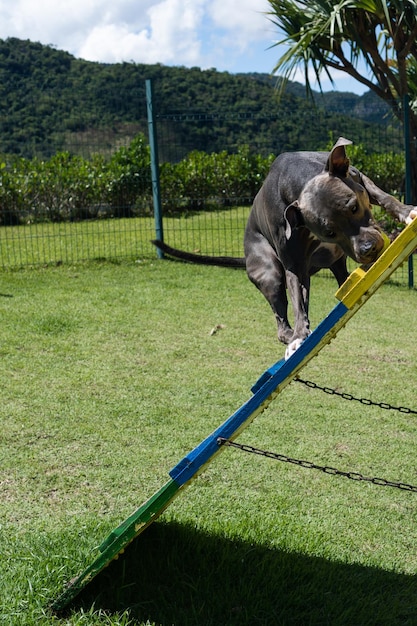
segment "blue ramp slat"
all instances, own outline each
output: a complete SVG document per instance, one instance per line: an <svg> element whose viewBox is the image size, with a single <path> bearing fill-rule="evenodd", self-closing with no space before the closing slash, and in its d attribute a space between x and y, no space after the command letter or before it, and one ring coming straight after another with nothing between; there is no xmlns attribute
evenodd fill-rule
<svg viewBox="0 0 417 626"><path fill-rule="evenodd" d="M285 382L287 384L293 379L304 362L316 354L320 344L329 342L333 337L332 330L348 311L347 307L341 301L309 336L298 349L287 361L283 360L279 361L263 374L252 389L255 394L219 427L175 466L169 474L180 486L192 479L201 469L220 449L217 441L219 437L230 439L237 435L242 427L255 418L258 413L264 410L278 392L278 387Z"/></svg>
<svg viewBox="0 0 417 626"><path fill-rule="evenodd" d="M255 393L269 380L270 380L273 375L284 365L285 361L284 359L279 361L273 365L267 370L263 373L256 383L252 386L251 391Z"/></svg>

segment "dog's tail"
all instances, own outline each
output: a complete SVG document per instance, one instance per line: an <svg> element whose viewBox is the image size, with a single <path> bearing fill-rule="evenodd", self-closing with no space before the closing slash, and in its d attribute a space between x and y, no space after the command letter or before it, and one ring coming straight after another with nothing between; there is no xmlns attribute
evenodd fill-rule
<svg viewBox="0 0 417 626"><path fill-rule="evenodd" d="M188 252L173 248L160 240L152 240L152 243L159 249L166 254L175 258L197 264L210 265L235 268L246 268L245 257L240 257L212 256Z"/></svg>

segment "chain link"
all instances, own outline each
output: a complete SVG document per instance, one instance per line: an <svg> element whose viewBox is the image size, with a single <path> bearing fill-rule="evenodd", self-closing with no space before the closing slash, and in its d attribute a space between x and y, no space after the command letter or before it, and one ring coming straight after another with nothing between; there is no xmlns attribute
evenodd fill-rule
<svg viewBox="0 0 417 626"><path fill-rule="evenodd" d="M321 386L313 382L301 379L302 378L295 378L295 382L299 382L310 388L320 390L330 395L334 395L350 401L357 401L364 405L376 406L386 410L395 410L404 413L417 415L417 411L409 408L400 406L398 407L385 402L375 402L366 398L359 398L347 393L339 392L332 388L325 386Z"/></svg>
<svg viewBox="0 0 417 626"><path fill-rule="evenodd" d="M371 483L378 486L385 486L407 491L417 493L417 486L401 482L396 482L376 477L367 477L357 472L340 470L330 466L322 466L308 461L292 458L285 455L264 450L245 444L240 444L225 438L219 437L216 442L219 446L224 445L242 450L243 451L279 461L293 464L308 469L313 469L318 470L330 475L335 475L342 476L355 481L361 481Z"/></svg>

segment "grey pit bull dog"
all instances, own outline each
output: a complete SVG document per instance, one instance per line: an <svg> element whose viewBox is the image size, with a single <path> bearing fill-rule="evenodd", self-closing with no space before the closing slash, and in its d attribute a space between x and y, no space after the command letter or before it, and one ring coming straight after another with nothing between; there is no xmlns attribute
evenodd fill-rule
<svg viewBox="0 0 417 626"><path fill-rule="evenodd" d="M169 255L196 263L240 267L245 267L249 278L263 294L271 306L277 321L279 340L287 346L284 358L289 358L310 333L309 308L310 276L322 268L330 268L340 286L347 279L346 256L362 264L372 264L384 248L386 238L373 220L371 204L379 205L401 222L407 223L417 216L417 207L405 205L379 188L366 176L350 165L345 148L351 141L341 137L329 153L319 152L303 152L283 153L276 158L260 190L255 198L246 228L244 240L245 258L203 256L174 249L159 241L152 242ZM289 324L287 290L289 294L294 313L294 329Z"/></svg>
<svg viewBox="0 0 417 626"><path fill-rule="evenodd" d="M278 156L254 201L245 232L244 243L247 275L264 295L272 308L278 325L278 340L287 345L285 358L289 358L310 333L309 308L310 276L322 268L330 268L340 286L347 279L346 256L362 264L369 264L375 261L384 248L384 236L373 220L371 204L379 205L401 222L407 223L417 215L416 207L405 205L380 189L367 177L349 164L344 146L353 143L341 137L329 153L313 152L284 153ZM288 322L288 290L294 313L294 329Z"/></svg>

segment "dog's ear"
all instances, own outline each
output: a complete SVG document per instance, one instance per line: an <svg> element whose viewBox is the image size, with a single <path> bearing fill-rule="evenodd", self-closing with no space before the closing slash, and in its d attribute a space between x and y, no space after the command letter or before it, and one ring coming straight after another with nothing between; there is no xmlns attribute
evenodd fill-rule
<svg viewBox="0 0 417 626"><path fill-rule="evenodd" d="M349 166L349 160L346 154L345 147L347 145L351 145L352 141L349 140L342 137L341 136L333 147L329 155L325 170L333 175L342 177L346 177L348 172Z"/></svg>
<svg viewBox="0 0 417 626"><path fill-rule="evenodd" d="M284 213L284 217L286 225L285 233L287 239L290 239L292 231L304 225L304 220L297 200L286 207Z"/></svg>

